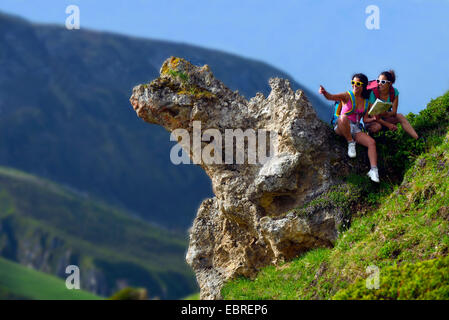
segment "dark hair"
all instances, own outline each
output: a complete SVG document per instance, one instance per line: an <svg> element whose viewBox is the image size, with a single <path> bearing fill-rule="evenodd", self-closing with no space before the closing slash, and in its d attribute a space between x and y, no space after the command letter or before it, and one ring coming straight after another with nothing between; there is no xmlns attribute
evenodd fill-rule
<svg viewBox="0 0 449 320"><path fill-rule="evenodd" d="M360 79L363 83L363 87L362 96L364 99L369 99L371 91L367 89L368 81L368 79L366 75L362 73L357 73L353 75L351 79L353 80L356 77Z"/></svg>
<svg viewBox="0 0 449 320"><path fill-rule="evenodd" d="M385 71L380 74L381 75L385 76L387 79L387 80L391 81L392 85L395 82L396 78L395 72L392 70L388 70L390 71Z"/></svg>

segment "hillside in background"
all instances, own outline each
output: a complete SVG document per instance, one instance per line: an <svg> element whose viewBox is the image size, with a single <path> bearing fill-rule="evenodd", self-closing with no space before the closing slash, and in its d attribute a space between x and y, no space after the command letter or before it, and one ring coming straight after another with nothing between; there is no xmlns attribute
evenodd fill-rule
<svg viewBox="0 0 449 320"><path fill-rule="evenodd" d="M43 300L96 300L101 298L83 290L67 290L65 281L56 277L42 273L18 264L7 260L0 257L0 300L22 299Z"/></svg>
<svg viewBox="0 0 449 320"><path fill-rule="evenodd" d="M217 78L223 81L231 90L238 90L249 99L259 91L268 94L268 78L275 76L292 79L289 75L264 63L217 51L182 44L134 38L85 30L69 31L62 27L32 24L16 17L0 14L0 165L17 168L71 187L133 212L150 221L172 228L184 230L190 226L201 200L212 195L209 178L196 166L174 166L169 159L169 152L173 143L169 141L169 134L160 127L146 125L136 115L128 101L133 86L150 81L158 76L160 66L165 59L173 55L182 57L197 65L208 64ZM327 107L312 93L291 79L293 89L303 88L321 117L326 118Z"/></svg>
<svg viewBox="0 0 449 320"><path fill-rule="evenodd" d="M133 218L130 213L120 210L51 182L10 168L0 167L0 256L37 270L63 278L67 277L65 270L68 265L77 265L80 269L81 289L103 296L109 296L121 288L130 286L146 288L150 298L177 298L182 297L196 290L197 286L192 272L184 260L187 243L186 237L151 225L140 218ZM0 279L0 287L5 287L15 279L12 273L10 279Z"/></svg>
<svg viewBox="0 0 449 320"><path fill-rule="evenodd" d="M449 92L432 101L418 115L408 114L409 121L422 138L417 141L410 138L401 128L396 132L389 131L376 135L382 183L375 185L365 176L351 175L345 178L350 187L346 190L341 188L323 195L308 206L325 206L332 202L343 208L350 221L350 226L342 230L333 248L317 248L279 266L270 266L261 270L255 279L240 278L228 283L222 292L225 299L382 299L386 300L405 299L449 299L449 107ZM378 288L374 282L377 274Z"/></svg>

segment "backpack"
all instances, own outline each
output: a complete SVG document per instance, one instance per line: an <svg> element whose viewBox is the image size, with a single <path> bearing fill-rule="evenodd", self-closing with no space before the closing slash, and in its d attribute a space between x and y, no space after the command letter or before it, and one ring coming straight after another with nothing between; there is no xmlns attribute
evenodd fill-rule
<svg viewBox="0 0 449 320"><path fill-rule="evenodd" d="M334 110L333 115L330 122L331 125L334 126L339 116L340 116L343 105L343 101L336 101L334 104ZM351 91L346 91L349 93L352 104L352 108L349 112L345 113L348 114L348 115L353 113L355 109L355 97L353 92Z"/></svg>

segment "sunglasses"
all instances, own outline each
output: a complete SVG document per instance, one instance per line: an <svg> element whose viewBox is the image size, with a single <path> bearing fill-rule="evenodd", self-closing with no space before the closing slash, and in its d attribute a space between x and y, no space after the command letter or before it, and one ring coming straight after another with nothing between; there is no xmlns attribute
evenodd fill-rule
<svg viewBox="0 0 449 320"><path fill-rule="evenodd" d="M387 80L377 80L377 84L382 84L383 85L392 81Z"/></svg>
<svg viewBox="0 0 449 320"><path fill-rule="evenodd" d="M364 83L359 81L356 81L352 80L351 83L351 85L357 85L355 86L359 87L363 86Z"/></svg>

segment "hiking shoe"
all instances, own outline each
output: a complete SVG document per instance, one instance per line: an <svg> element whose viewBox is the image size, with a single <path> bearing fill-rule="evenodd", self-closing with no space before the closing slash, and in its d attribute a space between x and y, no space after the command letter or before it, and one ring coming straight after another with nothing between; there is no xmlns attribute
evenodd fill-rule
<svg viewBox="0 0 449 320"><path fill-rule="evenodd" d="M356 143L354 140L353 142L349 142L348 145L348 156L351 158L355 158L356 156Z"/></svg>
<svg viewBox="0 0 449 320"><path fill-rule="evenodd" d="M377 183L379 183L379 178L378 169L376 168L371 168L371 169L367 174L370 178L373 181Z"/></svg>

